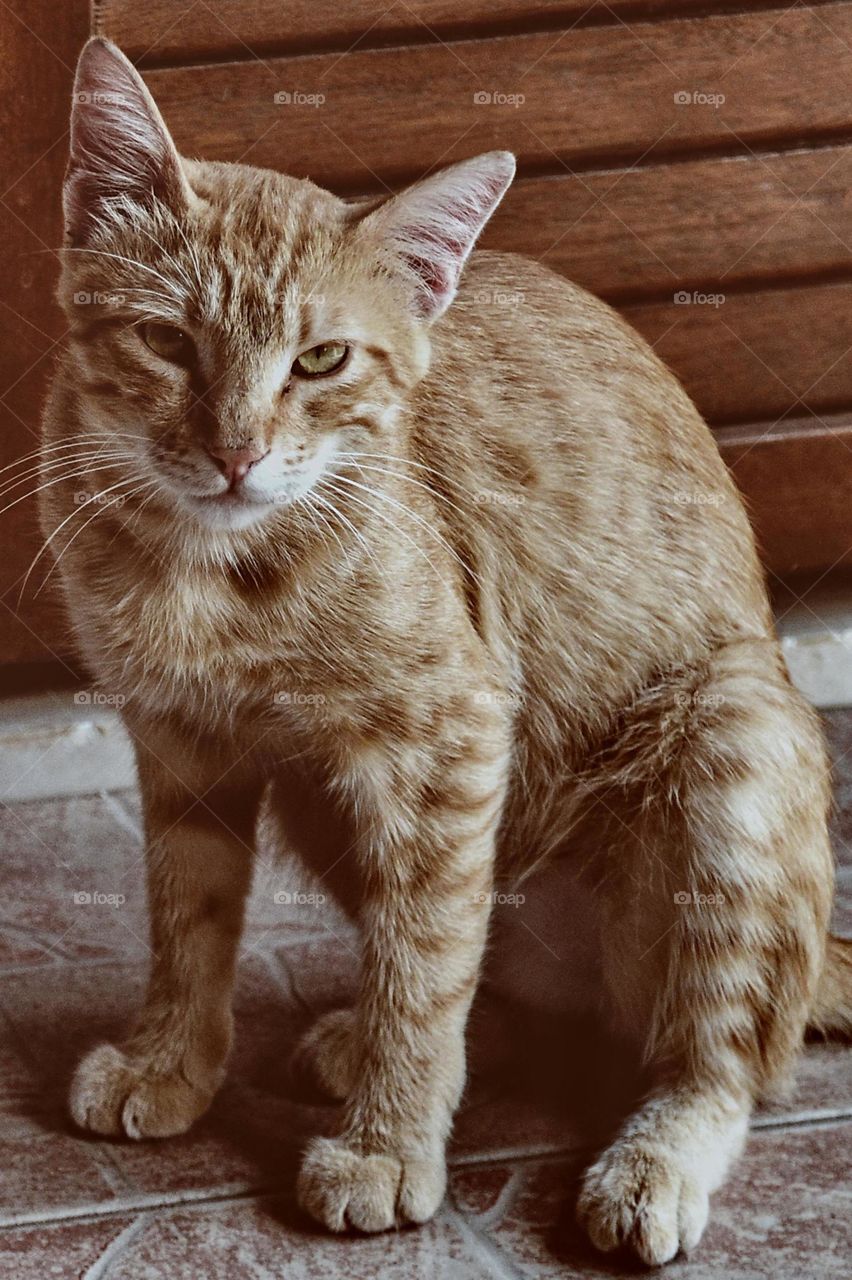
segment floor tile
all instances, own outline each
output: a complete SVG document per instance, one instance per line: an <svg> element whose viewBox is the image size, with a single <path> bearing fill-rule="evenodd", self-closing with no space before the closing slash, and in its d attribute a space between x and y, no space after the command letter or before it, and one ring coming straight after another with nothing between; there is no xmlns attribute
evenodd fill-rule
<svg viewBox="0 0 852 1280"><path fill-rule="evenodd" d="M446 1214L416 1230L371 1237L336 1237L315 1233L288 1198L178 1208L101 1222L81 1222L38 1230L0 1233L0 1268L6 1263L16 1280L42 1280L46 1276L80 1276L109 1247L108 1280L170 1280L178 1276L195 1276L210 1280L232 1280L238 1276L257 1280L376 1280L411 1280L412 1276L441 1280L503 1280L472 1232Z"/></svg>
<svg viewBox="0 0 852 1280"><path fill-rule="evenodd" d="M37 1069L35 1053L23 1053L4 1018L0 1046L0 1224L22 1219L55 1216L69 1210L80 1211L88 1207L113 1205L120 1190L108 1164L72 1135L65 1124L54 1092L46 1089Z"/></svg>
<svg viewBox="0 0 852 1280"><path fill-rule="evenodd" d="M2 870L2 895L0 899L0 966L53 962L58 959L82 960L102 958L109 955L144 956L148 950L143 864L137 839L117 825L106 800L92 796L0 806L0 866Z"/></svg>
<svg viewBox="0 0 852 1280"><path fill-rule="evenodd" d="M116 1215L97 1219L74 1220L33 1227L20 1227L0 1231L0 1274L18 1280L68 1280L90 1276L108 1251L120 1249L126 1236L137 1227L137 1220L129 1216Z"/></svg>

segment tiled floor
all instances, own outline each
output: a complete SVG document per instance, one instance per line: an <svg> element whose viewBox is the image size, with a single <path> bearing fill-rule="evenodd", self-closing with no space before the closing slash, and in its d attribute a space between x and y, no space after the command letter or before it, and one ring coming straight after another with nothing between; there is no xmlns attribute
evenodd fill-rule
<svg viewBox="0 0 852 1280"><path fill-rule="evenodd" d="M89 1140L73 1131L64 1111L68 1074L83 1049L100 1038L115 1037L135 1006L144 978L147 953L138 807L132 792L27 804L0 809L0 1017L7 1032L0 1050L0 1273L21 1280L61 1277L156 1279L181 1275L214 1278L436 1277L440 1279L628 1276L638 1272L628 1261L596 1256L572 1225L571 1196L586 1151L626 1097L619 1052L580 1025L554 1032L546 1019L521 1021L494 1000L484 1000L474 1017L473 1078L455 1131L449 1196L437 1219L420 1230L372 1238L331 1239L315 1231L294 1206L292 1188L298 1152L307 1135L331 1130L334 1110L303 1096L286 1071L289 1045L318 1009L348 1001L358 960L353 938L328 904L276 904L275 892L308 888L294 869L261 860L253 897L237 998L238 1039L227 1083L209 1114L190 1135L166 1142L136 1144ZM852 1138L852 1050L822 1045L805 1051L795 1097L757 1115L750 1145L729 1186L716 1196L711 1224L695 1258L670 1266L671 1279L796 1280L849 1276L852 1247L848 1162ZM825 715L837 766L838 928L852 930L852 711ZM86 895L117 895L113 902L74 900Z"/></svg>

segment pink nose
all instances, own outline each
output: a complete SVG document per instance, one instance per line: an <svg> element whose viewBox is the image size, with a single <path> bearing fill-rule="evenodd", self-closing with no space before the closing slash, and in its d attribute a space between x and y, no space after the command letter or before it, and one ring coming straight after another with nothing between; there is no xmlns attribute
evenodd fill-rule
<svg viewBox="0 0 852 1280"><path fill-rule="evenodd" d="M269 449L258 446L251 446L238 449L215 446L206 446L207 450L231 486L235 485L243 480L252 466L268 454Z"/></svg>

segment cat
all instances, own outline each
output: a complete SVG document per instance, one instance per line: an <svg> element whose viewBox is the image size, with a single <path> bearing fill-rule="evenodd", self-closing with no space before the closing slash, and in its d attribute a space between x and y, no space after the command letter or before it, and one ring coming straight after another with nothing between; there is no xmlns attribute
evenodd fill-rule
<svg viewBox="0 0 852 1280"><path fill-rule="evenodd" d="M357 1008L326 1013L301 1046L316 1078L343 1103L338 1137L312 1140L297 1179L300 1205L328 1229L372 1232L431 1218L445 1194L445 1145L465 1082L465 1020L478 982L495 892L556 861L586 870L600 949L599 1014L639 1047L654 1079L649 1093L585 1174L576 1212L600 1250L624 1246L654 1265L696 1245L707 1222L709 1197L742 1147L753 1103L787 1079L807 1026L848 1032L852 1018L850 947L827 935L834 872L826 828L829 776L818 719L791 685L779 650L747 516L705 424L683 390L640 337L607 306L533 260L471 249L514 176L513 156L495 151L451 166L390 197L348 203L308 182L245 166L181 159L142 78L113 44L95 37L78 63L64 199L66 240L58 295L70 329L44 412L43 523L81 653L104 687L122 694L124 721L135 743L147 836L153 966L143 1009L126 1044L96 1046L76 1069L69 1106L77 1124L98 1134L154 1138L183 1132L204 1112L221 1083L232 1034L231 998L259 804L269 803L283 844L298 853L361 926L364 962Z"/></svg>

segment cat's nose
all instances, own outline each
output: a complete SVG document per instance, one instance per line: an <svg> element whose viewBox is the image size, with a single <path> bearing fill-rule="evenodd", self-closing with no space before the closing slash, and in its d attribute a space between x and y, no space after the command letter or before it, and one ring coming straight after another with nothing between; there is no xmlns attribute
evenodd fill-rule
<svg viewBox="0 0 852 1280"><path fill-rule="evenodd" d="M241 448L231 448L207 445L206 449L228 481L229 485L237 484L243 480L253 465L264 458L269 453L269 449L262 446L252 446Z"/></svg>

